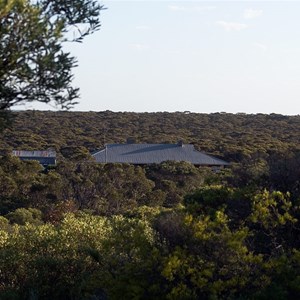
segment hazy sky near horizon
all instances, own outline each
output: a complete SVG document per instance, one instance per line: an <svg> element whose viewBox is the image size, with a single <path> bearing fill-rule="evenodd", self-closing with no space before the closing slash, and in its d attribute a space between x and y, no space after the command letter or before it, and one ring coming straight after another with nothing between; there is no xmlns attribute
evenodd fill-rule
<svg viewBox="0 0 300 300"><path fill-rule="evenodd" d="M294 115L300 114L300 1L138 1L112 1L100 1L107 9L102 12L101 19L102 25L100 31L89 37L81 44L69 45L67 49L78 58L79 65L74 71L75 77L74 84L82 89L80 103L73 109L81 111L100 111L104 110L145 112L168 111L216 112L275 113ZM39 108L39 106L31 104L25 108Z"/></svg>

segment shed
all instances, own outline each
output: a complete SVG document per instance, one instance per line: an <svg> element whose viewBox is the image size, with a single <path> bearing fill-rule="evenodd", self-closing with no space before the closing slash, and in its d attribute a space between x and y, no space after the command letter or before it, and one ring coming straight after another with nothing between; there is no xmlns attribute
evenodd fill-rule
<svg viewBox="0 0 300 300"><path fill-rule="evenodd" d="M34 160L38 161L41 165L45 166L54 165L56 164L56 152L53 150L36 150L32 151L24 150L13 150L12 154L15 156L19 157L20 159L24 161L27 160Z"/></svg>

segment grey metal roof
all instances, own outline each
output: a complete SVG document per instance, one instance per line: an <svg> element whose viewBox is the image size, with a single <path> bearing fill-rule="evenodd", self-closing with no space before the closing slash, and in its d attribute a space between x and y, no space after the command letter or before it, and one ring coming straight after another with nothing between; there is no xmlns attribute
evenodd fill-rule
<svg viewBox="0 0 300 300"><path fill-rule="evenodd" d="M14 150L13 149L12 154L19 157L56 157L56 153L54 150L50 149L48 150Z"/></svg>
<svg viewBox="0 0 300 300"><path fill-rule="evenodd" d="M92 154L97 163L118 163L141 164L145 164L160 163L164 161L184 161L189 162L195 165L220 166L230 165L230 164L220 159L216 158L195 150L193 145L187 144L112 144L108 144L105 148L93 154Z"/></svg>
<svg viewBox="0 0 300 300"><path fill-rule="evenodd" d="M56 152L53 150L50 149L46 150L13 150L11 154L18 157L22 160L35 160L37 161L44 166L53 165L57 164L56 163Z"/></svg>

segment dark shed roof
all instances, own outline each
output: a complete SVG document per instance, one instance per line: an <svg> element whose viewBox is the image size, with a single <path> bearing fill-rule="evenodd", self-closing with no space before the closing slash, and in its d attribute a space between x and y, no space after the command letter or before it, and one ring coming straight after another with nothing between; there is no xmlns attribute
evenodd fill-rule
<svg viewBox="0 0 300 300"><path fill-rule="evenodd" d="M189 162L195 165L216 166L225 166L230 164L220 159L216 158L195 150L193 145L187 144L108 144L105 148L93 154L92 154L96 161L100 163L118 163L141 164L145 164L160 163L164 161L184 161Z"/></svg>
<svg viewBox="0 0 300 300"><path fill-rule="evenodd" d="M38 161L41 165L46 166L51 165L55 165L56 163L56 158L54 157L27 157L29 156L24 157L20 156L19 158L24 161L27 160L33 160Z"/></svg>

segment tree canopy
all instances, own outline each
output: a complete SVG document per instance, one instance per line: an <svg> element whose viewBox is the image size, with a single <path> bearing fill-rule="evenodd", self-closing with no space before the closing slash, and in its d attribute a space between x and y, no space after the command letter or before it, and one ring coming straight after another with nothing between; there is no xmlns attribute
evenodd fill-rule
<svg viewBox="0 0 300 300"><path fill-rule="evenodd" d="M53 104L62 108L69 108L76 104L76 100L79 96L79 88L72 86L73 75L72 70L77 64L76 58L63 49L64 42L80 42L88 35L98 30L100 26L99 15L103 7L95 0L75 0L71 1L65 0L40 0L36 1L24 0L0 0L0 110L6 110L17 104L36 101Z"/></svg>

